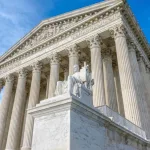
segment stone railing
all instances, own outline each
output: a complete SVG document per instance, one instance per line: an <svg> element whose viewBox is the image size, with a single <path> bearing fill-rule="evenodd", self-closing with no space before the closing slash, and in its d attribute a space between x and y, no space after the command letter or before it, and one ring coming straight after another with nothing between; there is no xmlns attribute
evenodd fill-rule
<svg viewBox="0 0 150 150"><path fill-rule="evenodd" d="M128 120L121 116L116 112L115 112L112 110L107 106L103 106L96 108L103 114L109 118L114 122L127 130L128 130L133 133L141 137L142 138L146 139L146 135L145 131L141 129L141 128L137 126Z"/></svg>

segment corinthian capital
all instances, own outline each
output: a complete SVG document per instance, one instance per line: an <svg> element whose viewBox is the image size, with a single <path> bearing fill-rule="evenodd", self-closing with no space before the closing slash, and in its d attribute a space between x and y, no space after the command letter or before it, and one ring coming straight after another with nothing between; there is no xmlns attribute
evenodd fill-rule
<svg viewBox="0 0 150 150"><path fill-rule="evenodd" d="M137 51L136 55L137 57L137 61L140 63L145 63L144 57L143 56L140 51Z"/></svg>
<svg viewBox="0 0 150 150"><path fill-rule="evenodd" d="M42 63L40 61L36 61L32 66L33 68L33 72L37 71L41 71L42 67Z"/></svg>
<svg viewBox="0 0 150 150"><path fill-rule="evenodd" d="M5 78L6 82L13 82L14 80L14 76L11 74L9 75Z"/></svg>
<svg viewBox="0 0 150 150"><path fill-rule="evenodd" d="M99 48L101 41L101 39L99 35L96 35L92 36L86 40L90 48L97 47L98 46Z"/></svg>
<svg viewBox="0 0 150 150"><path fill-rule="evenodd" d="M102 58L105 60L112 59L112 50L109 48L105 48L107 49L103 49L102 54Z"/></svg>
<svg viewBox="0 0 150 150"><path fill-rule="evenodd" d="M67 48L67 50L69 57L72 57L79 56L80 52L80 47L77 45L75 44Z"/></svg>
<svg viewBox="0 0 150 150"><path fill-rule="evenodd" d="M126 32L127 33L125 28L123 24L120 24L116 25L113 27L109 29L110 33L111 34L113 38L117 38L122 36L126 36Z"/></svg>
<svg viewBox="0 0 150 150"><path fill-rule="evenodd" d="M53 64L59 64L59 63L61 59L60 55L57 53L52 54L49 58L50 58L50 63Z"/></svg>
<svg viewBox="0 0 150 150"><path fill-rule="evenodd" d="M3 80L0 79L0 87L4 86L3 85Z"/></svg>
<svg viewBox="0 0 150 150"><path fill-rule="evenodd" d="M146 65L146 73L150 73L150 69L148 65Z"/></svg>
<svg viewBox="0 0 150 150"><path fill-rule="evenodd" d="M136 46L133 41L133 40L128 38L127 41L129 52L136 52Z"/></svg>
<svg viewBox="0 0 150 150"><path fill-rule="evenodd" d="M24 68L20 69L18 72L19 78L26 78L27 74L27 70Z"/></svg>

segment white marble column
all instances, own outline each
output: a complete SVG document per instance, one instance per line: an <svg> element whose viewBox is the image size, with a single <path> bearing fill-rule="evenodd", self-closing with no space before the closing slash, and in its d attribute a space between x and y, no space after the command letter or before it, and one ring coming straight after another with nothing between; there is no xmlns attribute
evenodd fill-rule
<svg viewBox="0 0 150 150"><path fill-rule="evenodd" d="M141 119L140 114L139 103L139 99L137 91L136 86L133 75L132 70L131 61L129 56L129 52L126 39L125 30L124 26L121 24L120 24L111 29L111 33L112 33L115 39L117 56L119 70L121 86L123 99L125 113L125 117L136 125L140 127L142 127Z"/></svg>
<svg viewBox="0 0 150 150"><path fill-rule="evenodd" d="M29 79L26 85L26 97L25 95L26 101L25 99L26 102L24 112L25 112L24 115L23 122L22 133L20 145L20 150L23 144L24 134L26 122L27 114L28 113L27 110L29 101L29 97L30 89L29 91L31 84L29 83ZM30 80L30 82L31 82L31 81Z"/></svg>
<svg viewBox="0 0 150 150"><path fill-rule="evenodd" d="M0 94L3 88L3 82L4 81L0 80ZM0 105L0 110L1 108L1 103Z"/></svg>
<svg viewBox="0 0 150 150"><path fill-rule="evenodd" d="M64 71L64 80L67 81L68 79L69 74L68 69L65 68Z"/></svg>
<svg viewBox="0 0 150 150"><path fill-rule="evenodd" d="M148 92L150 96L150 69L148 65L146 65L146 74L147 86Z"/></svg>
<svg viewBox="0 0 150 150"><path fill-rule="evenodd" d="M7 120L5 127L5 132L3 136L3 139L2 150L5 150L7 140L9 128L11 119L12 110L14 102L15 93L16 89L16 87L14 84L13 88L10 102L8 111Z"/></svg>
<svg viewBox="0 0 150 150"><path fill-rule="evenodd" d="M147 101L149 114L150 117L150 70L148 66L146 66L146 76L145 74L146 78L145 76L146 80L146 86L148 98ZM139 61L139 63L140 63L140 62ZM142 70L141 69L141 71L142 71Z"/></svg>
<svg viewBox="0 0 150 150"><path fill-rule="evenodd" d="M18 74L19 74L18 79L17 87L15 96L13 108L11 118L9 129L7 141L6 146L6 150L16 150L20 149L20 143L22 130L24 113L25 103L26 89L25 91L26 85L26 77L27 73L25 69L21 69Z"/></svg>
<svg viewBox="0 0 150 150"><path fill-rule="evenodd" d="M47 83L46 88L46 100L48 98L49 88L50 75L48 74L46 74L46 85Z"/></svg>
<svg viewBox="0 0 150 150"><path fill-rule="evenodd" d="M50 73L49 88L48 98L54 97L55 96L55 92L57 83L58 80L59 82L59 70L60 66L59 62L60 60L60 56L56 53L54 54L50 57L50 67L51 65Z"/></svg>
<svg viewBox="0 0 150 150"><path fill-rule="evenodd" d="M28 107L27 109L31 109L31 108L35 107L39 100L40 87L41 77L41 72L42 64L40 62L36 62L32 67L33 67L32 74L32 80L31 85L29 98ZM21 150L31 150L32 142L33 128L34 124L34 120L32 116L28 114L27 113L25 125L24 134L23 142Z"/></svg>
<svg viewBox="0 0 150 150"><path fill-rule="evenodd" d="M140 82L138 87L141 88L141 91L139 91L143 93L143 97L141 98L140 109L141 107L142 117L142 124L143 128L146 132L148 138L150 138L150 119L149 115L150 109L149 111L150 103L150 96L148 90L149 92L149 88L150 88L148 83L150 82L147 79L146 67L144 61L143 57L138 55L138 64L139 62L138 67L140 73L141 81L142 82Z"/></svg>
<svg viewBox="0 0 150 150"><path fill-rule="evenodd" d="M147 98L147 103L150 108L150 93L149 80L147 75L146 68L144 61L144 59L141 54L138 53L138 60L139 68L142 78L144 82L144 91Z"/></svg>
<svg viewBox="0 0 150 150"><path fill-rule="evenodd" d="M69 75L73 75L74 71L73 70L74 65L79 65L79 47L76 45L74 45L68 48L69 62Z"/></svg>
<svg viewBox="0 0 150 150"><path fill-rule="evenodd" d="M10 75L6 77L5 85L4 90L4 92L1 103L0 116L0 149L2 149L1 145L2 147L2 145L4 134L6 124L9 108L9 106L11 102L12 92L13 88L14 78L12 75Z"/></svg>
<svg viewBox="0 0 150 150"><path fill-rule="evenodd" d="M148 65L147 68L146 67L148 77L149 83L150 81L150 67Z"/></svg>
<svg viewBox="0 0 150 150"><path fill-rule="evenodd" d="M94 79L93 92L93 103L95 107L97 107L102 106L106 104L105 100L104 85L103 69L102 62L101 49L100 40L98 35L91 37L88 39L89 44L90 42L91 59L91 63L92 77Z"/></svg>
<svg viewBox="0 0 150 150"><path fill-rule="evenodd" d="M114 78L116 93L118 107L118 111L121 116L125 117L124 106L122 97L122 93L121 89L120 80L118 67L115 63L114 70Z"/></svg>
<svg viewBox="0 0 150 150"><path fill-rule="evenodd" d="M108 49L104 49L103 56L103 64L104 80L105 91L106 105L108 106L113 110L117 112L118 112L118 110L117 101L115 88L114 77L112 65L112 54L111 49L107 48Z"/></svg>
<svg viewBox="0 0 150 150"><path fill-rule="evenodd" d="M144 85L144 81L142 77L140 72L138 63L136 55L136 47L132 41L130 40L128 40L129 55L132 68L132 70L134 78L136 88L138 96L139 103L139 107L141 116L142 127L147 133L149 132L148 121L148 109L146 104L146 100L147 98L144 91L145 91Z"/></svg>

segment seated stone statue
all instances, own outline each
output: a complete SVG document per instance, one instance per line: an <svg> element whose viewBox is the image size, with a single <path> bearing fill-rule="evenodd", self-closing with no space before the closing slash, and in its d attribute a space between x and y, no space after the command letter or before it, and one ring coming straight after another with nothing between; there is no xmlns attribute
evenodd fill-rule
<svg viewBox="0 0 150 150"><path fill-rule="evenodd" d="M56 96L61 95L67 93L67 92L76 96L79 97L81 96L81 86L83 86L88 89L91 90L92 84L93 84L93 80L91 80L91 74L89 73L89 69L87 65L85 63L83 68L79 71L79 67L78 65L74 65L73 71L74 69L74 74L70 76L68 76L68 80L63 81L59 81L58 80L56 89L55 94Z"/></svg>
<svg viewBox="0 0 150 150"><path fill-rule="evenodd" d="M68 89L69 93L71 93L76 96L79 97L80 96L79 85L82 84L83 84L83 82L81 78L80 79L81 75L80 77L79 66L78 65L74 65L74 74L72 76L68 76Z"/></svg>

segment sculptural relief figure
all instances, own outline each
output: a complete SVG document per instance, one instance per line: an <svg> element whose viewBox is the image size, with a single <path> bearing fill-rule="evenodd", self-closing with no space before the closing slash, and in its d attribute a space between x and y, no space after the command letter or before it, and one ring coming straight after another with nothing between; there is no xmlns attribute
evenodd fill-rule
<svg viewBox="0 0 150 150"><path fill-rule="evenodd" d="M43 40L47 37L46 36L47 29L44 27L41 32L39 39L39 41Z"/></svg>
<svg viewBox="0 0 150 150"><path fill-rule="evenodd" d="M48 37L52 37L54 34L54 29L51 25L48 29L47 35Z"/></svg>
<svg viewBox="0 0 150 150"><path fill-rule="evenodd" d="M41 30L39 34L38 32L37 39L36 38L37 42L40 41L41 41L53 36L54 34L54 29L51 25L50 27L44 27L42 30L42 32Z"/></svg>
<svg viewBox="0 0 150 150"><path fill-rule="evenodd" d="M74 65L74 74L72 76L68 76L68 80L66 80L67 78L63 81L59 81L58 80L56 89L55 94L56 96L61 95L67 93L68 93L72 94L78 97L82 96L81 95L81 88L83 87L89 90L93 89L91 88L93 84L93 80L91 80L91 73L89 72L89 68L85 63L81 70L79 70L79 66L78 65Z"/></svg>

